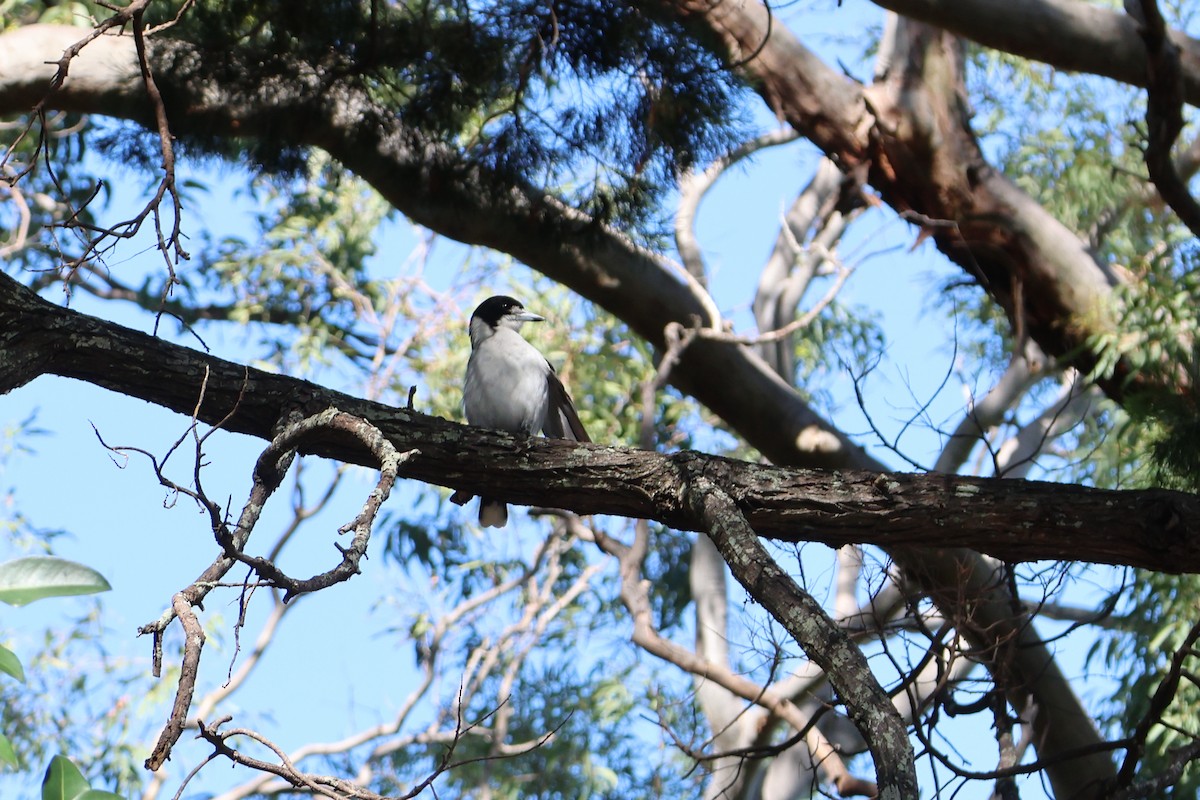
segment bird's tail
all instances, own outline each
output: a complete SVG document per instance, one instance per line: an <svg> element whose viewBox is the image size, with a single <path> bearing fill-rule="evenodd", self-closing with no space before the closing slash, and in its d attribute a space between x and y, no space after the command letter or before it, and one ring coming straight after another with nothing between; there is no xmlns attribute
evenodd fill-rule
<svg viewBox="0 0 1200 800"><path fill-rule="evenodd" d="M504 527L508 519L507 505L503 502L481 496L479 510L479 522L482 527Z"/></svg>

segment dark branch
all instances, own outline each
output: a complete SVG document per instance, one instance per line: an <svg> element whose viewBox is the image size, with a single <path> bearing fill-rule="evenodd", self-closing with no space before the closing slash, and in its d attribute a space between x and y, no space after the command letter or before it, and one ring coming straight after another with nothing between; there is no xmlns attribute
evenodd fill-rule
<svg viewBox="0 0 1200 800"><path fill-rule="evenodd" d="M398 476L520 503L656 520L682 530L696 527L684 499L687 474L702 474L733 498L759 535L790 542L815 541L837 546L855 541L889 547L975 548L1012 562L1048 559L1131 565L1166 572L1200 572L1200 497L1166 490L1109 491L1059 484L932 475L787 469L685 452L670 454L539 439L523 440L356 398L301 380L248 368L45 302L6 276L0 276L0 390L11 390L45 373L75 378L165 407L229 431L272 439L277 421L296 409L308 415L332 407L374 423L400 452L419 448L421 455L401 465ZM307 439L300 451L376 468L379 459L352 434L329 430Z"/></svg>
<svg viewBox="0 0 1200 800"><path fill-rule="evenodd" d="M1140 11L1139 32L1145 42L1147 54L1147 143L1144 155L1150 177L1165 201L1194 235L1200 236L1200 204L1192 197L1171 156L1172 148L1184 125L1182 110L1184 99L1179 47L1169 39L1165 23L1155 0L1140 0L1140 4L1130 9Z"/></svg>
<svg viewBox="0 0 1200 800"><path fill-rule="evenodd" d="M919 796L913 752L904 724L883 687L877 682L862 652L808 593L783 571L763 547L739 505L716 483L701 473L687 479L685 502L748 593L774 616L822 669L846 706L847 713L867 741L876 765L879 798L906 798ZM838 786L839 794L847 797L860 791L856 786Z"/></svg>

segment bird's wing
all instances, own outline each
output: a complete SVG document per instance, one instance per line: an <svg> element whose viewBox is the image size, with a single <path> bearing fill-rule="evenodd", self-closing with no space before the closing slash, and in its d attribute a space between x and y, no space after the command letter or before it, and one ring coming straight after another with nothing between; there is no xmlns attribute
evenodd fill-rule
<svg viewBox="0 0 1200 800"><path fill-rule="evenodd" d="M543 432L547 437L572 440L580 442L592 442L583 426L569 394L551 365L547 375L548 404Z"/></svg>

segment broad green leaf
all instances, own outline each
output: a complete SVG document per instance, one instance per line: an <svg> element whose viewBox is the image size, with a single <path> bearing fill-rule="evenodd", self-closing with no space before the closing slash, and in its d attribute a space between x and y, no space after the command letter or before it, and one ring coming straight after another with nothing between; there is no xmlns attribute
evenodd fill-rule
<svg viewBox="0 0 1200 800"><path fill-rule="evenodd" d="M102 575L89 567L69 560L48 556L31 556L17 559L0 564L0 600L14 606L21 606L42 598L87 594L110 590L111 586Z"/></svg>
<svg viewBox="0 0 1200 800"><path fill-rule="evenodd" d="M26 681L22 665L18 657L10 650L0 645L0 671L8 674L22 682Z"/></svg>
<svg viewBox="0 0 1200 800"><path fill-rule="evenodd" d="M55 755L47 769L42 786L42 800L78 800L90 787L79 768L65 756Z"/></svg>
<svg viewBox="0 0 1200 800"><path fill-rule="evenodd" d="M18 768L20 763L15 751L10 741L2 734L0 734L0 761L13 767Z"/></svg>

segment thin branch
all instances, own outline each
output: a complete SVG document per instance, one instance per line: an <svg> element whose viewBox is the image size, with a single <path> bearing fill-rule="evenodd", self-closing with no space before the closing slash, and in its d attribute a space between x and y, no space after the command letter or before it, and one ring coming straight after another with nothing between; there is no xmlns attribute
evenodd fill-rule
<svg viewBox="0 0 1200 800"><path fill-rule="evenodd" d="M734 574L750 594L782 624L811 658L824 669L856 726L865 737L874 755L880 799L887 800L915 797L918 793L912 752L904 726L890 700L871 673L863 654L811 598L770 557L731 498L701 473L691 474L686 496L693 514L701 521ZM837 786L843 796L855 791L874 794L874 787L853 778Z"/></svg>
<svg viewBox="0 0 1200 800"><path fill-rule="evenodd" d="M185 632L184 650L178 687L168 722L145 762L146 769L154 771L160 768L169 757L172 749L182 733L195 688L201 652L206 637L189 600L183 593L176 593L171 605Z"/></svg>
<svg viewBox="0 0 1200 800"><path fill-rule="evenodd" d="M1129 740L1127 751L1116 778L1116 785L1123 788L1131 787L1136 767L1145 752L1147 740L1153 727L1161 723L1163 716L1169 707L1175 696L1183 673L1183 664L1192 654L1192 648L1200 638L1200 622L1194 624L1172 657L1164 678L1151 698L1146 714L1139 721Z"/></svg>
<svg viewBox="0 0 1200 800"><path fill-rule="evenodd" d="M957 472L966 461L977 443L1011 411L1030 388L1044 377L1045 358L1034 343L1028 343L1026 347L1014 351L1007 368L989 392L978 403L971 403L968 410L946 442L933 467L934 471L946 473Z"/></svg>

